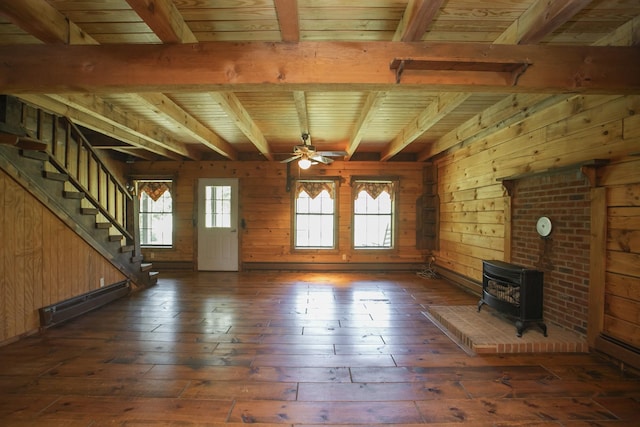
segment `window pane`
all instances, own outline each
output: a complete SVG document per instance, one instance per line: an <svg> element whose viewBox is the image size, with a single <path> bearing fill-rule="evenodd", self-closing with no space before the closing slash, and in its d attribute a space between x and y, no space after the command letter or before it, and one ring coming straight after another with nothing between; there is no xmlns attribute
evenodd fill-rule
<svg viewBox="0 0 640 427"><path fill-rule="evenodd" d="M295 217L295 246L298 248L334 248L334 214L335 204L329 193L324 189L319 195L312 199L304 190L300 193L295 201L296 214Z"/></svg>
<svg viewBox="0 0 640 427"><path fill-rule="evenodd" d="M374 200L366 191L362 190L358 194L354 202L354 219L353 223L354 227L353 232L355 248L393 248L393 204L391 196L387 191L383 191Z"/></svg>
<svg viewBox="0 0 640 427"><path fill-rule="evenodd" d="M222 185L224 186L205 186L205 228L229 228L231 224L231 186Z"/></svg>
<svg viewBox="0 0 640 427"><path fill-rule="evenodd" d="M170 191L165 191L157 201L153 201L146 192L141 192L140 197L139 225L140 229L140 237L141 245L151 246L155 245L162 246L168 246L172 245L172 230L173 226L172 203L172 199Z"/></svg>

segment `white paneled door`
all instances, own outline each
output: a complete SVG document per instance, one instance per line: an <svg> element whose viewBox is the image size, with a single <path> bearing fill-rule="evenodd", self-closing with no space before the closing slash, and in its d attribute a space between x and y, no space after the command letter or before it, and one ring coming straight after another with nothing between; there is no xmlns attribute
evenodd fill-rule
<svg viewBox="0 0 640 427"><path fill-rule="evenodd" d="M238 197L238 179L198 179L198 210L197 227L198 251L197 255L198 271L238 271Z"/></svg>

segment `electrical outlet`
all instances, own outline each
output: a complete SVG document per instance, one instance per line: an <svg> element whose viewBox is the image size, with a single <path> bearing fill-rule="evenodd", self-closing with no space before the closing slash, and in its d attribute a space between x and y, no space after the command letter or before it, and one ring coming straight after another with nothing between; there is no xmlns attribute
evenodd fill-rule
<svg viewBox="0 0 640 427"><path fill-rule="evenodd" d="M101 288L105 286L105 282L104 277L101 277L99 281L100 285Z"/></svg>

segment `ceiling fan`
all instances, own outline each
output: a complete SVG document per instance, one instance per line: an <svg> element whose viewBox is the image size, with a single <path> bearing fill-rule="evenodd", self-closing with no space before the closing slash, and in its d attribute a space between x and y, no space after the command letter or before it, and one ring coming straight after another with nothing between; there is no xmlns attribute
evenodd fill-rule
<svg viewBox="0 0 640 427"><path fill-rule="evenodd" d="M280 162L283 163L288 163L298 159L298 164L301 169L308 169L313 164L323 163L324 164L330 164L334 161L329 157L343 157L348 154L344 151L317 151L315 146L311 145L309 139L309 133L304 133L301 135L302 139L302 145L296 145L293 150L292 157L291 157Z"/></svg>

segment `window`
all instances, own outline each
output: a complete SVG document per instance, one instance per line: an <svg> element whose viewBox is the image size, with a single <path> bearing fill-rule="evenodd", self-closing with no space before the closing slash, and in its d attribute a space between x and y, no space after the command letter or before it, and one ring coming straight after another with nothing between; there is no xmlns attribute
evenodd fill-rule
<svg viewBox="0 0 640 427"><path fill-rule="evenodd" d="M296 181L295 201L294 248L307 249L315 248L330 249L335 248L335 229L336 225L335 216L336 209L335 196L335 183L331 181Z"/></svg>
<svg viewBox="0 0 640 427"><path fill-rule="evenodd" d="M394 181L363 181L353 181L354 195L353 228L354 249L393 249L395 237L394 222Z"/></svg>
<svg viewBox="0 0 640 427"><path fill-rule="evenodd" d="M173 234L173 202L171 193L172 181L138 181L137 185L140 204L139 213L140 242L142 246L171 246Z"/></svg>
<svg viewBox="0 0 640 427"><path fill-rule="evenodd" d="M231 195L232 193L230 185L221 185L217 186L205 186L205 228L231 228Z"/></svg>

